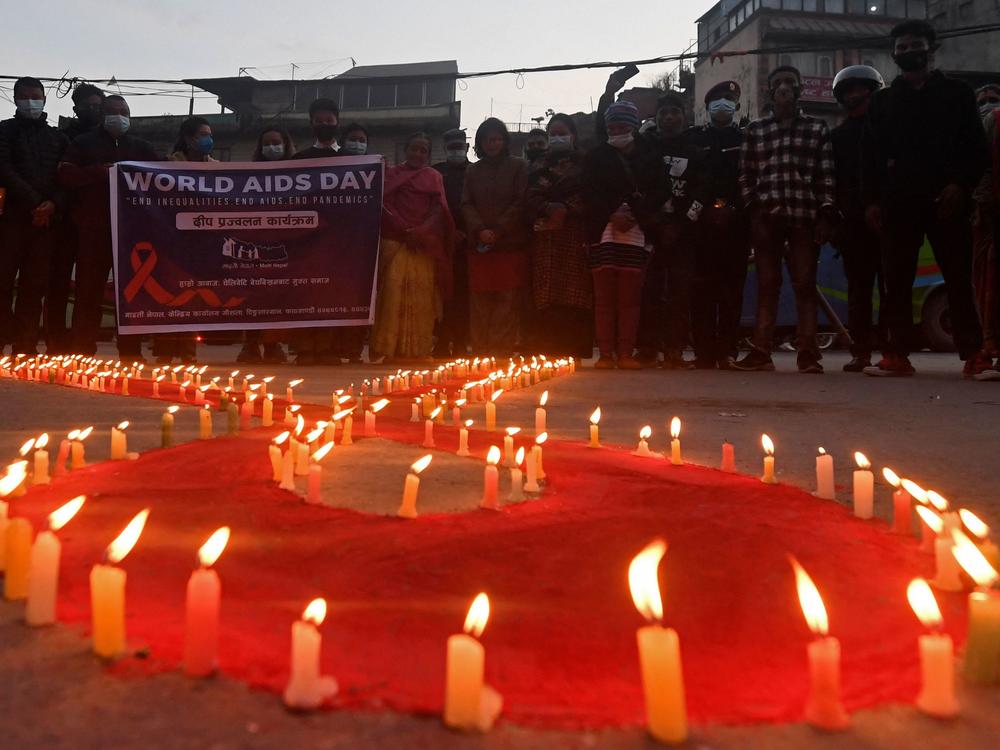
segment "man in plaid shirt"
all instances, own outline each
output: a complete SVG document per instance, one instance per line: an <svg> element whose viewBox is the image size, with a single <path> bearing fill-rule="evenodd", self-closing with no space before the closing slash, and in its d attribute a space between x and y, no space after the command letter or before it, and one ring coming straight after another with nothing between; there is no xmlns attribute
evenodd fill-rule
<svg viewBox="0 0 1000 750"><path fill-rule="evenodd" d="M751 238L755 251L758 289L758 300L753 349L733 366L741 370L775 370L770 354L782 280L781 264L787 242L787 261L796 301L798 368L801 373L821 374L820 354L816 341L818 297L816 282L819 245L829 240L835 215L834 200L835 177L832 146L828 129L824 121L802 115L797 104L802 92L801 76L798 70L788 65L773 70L767 79L774 114L749 124L741 155L740 182L742 198L751 215Z"/></svg>

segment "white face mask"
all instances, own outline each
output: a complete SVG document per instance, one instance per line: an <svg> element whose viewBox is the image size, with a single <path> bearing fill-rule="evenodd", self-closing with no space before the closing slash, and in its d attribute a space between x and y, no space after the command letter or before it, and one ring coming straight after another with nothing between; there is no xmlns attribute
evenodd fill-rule
<svg viewBox="0 0 1000 750"><path fill-rule="evenodd" d="M631 133L625 133L627 134L616 135L608 137L607 142L612 146L616 148L621 149L626 147L633 142L635 136Z"/></svg>
<svg viewBox="0 0 1000 750"><path fill-rule="evenodd" d="M125 134L128 130L130 126L130 118L122 115L105 115L103 122L105 130L114 137L119 137Z"/></svg>
<svg viewBox="0 0 1000 750"><path fill-rule="evenodd" d="M737 103L725 98L721 98L710 102L708 105L708 113L713 116L725 114L731 116L737 111Z"/></svg>
<svg viewBox="0 0 1000 750"><path fill-rule="evenodd" d="M358 155L364 155L367 151L367 142L365 142L354 140L347 140L343 145L343 149L347 154Z"/></svg>
<svg viewBox="0 0 1000 750"><path fill-rule="evenodd" d="M549 137L549 146L552 151L561 151L570 150L573 146L573 139L571 135L567 135L561 136L555 135Z"/></svg>
<svg viewBox="0 0 1000 750"><path fill-rule="evenodd" d="M23 116L33 120L40 118L43 112L45 104L44 100L35 100L31 99L27 100L18 99L15 102L18 112Z"/></svg>
<svg viewBox="0 0 1000 750"><path fill-rule="evenodd" d="M263 145L261 148L261 154L265 160L279 160L283 158L284 154L284 144L273 144L271 145Z"/></svg>

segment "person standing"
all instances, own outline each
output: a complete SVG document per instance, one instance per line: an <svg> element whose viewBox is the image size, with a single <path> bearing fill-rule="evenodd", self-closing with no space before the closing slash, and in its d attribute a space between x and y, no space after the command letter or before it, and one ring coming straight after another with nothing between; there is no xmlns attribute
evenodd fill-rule
<svg viewBox="0 0 1000 750"><path fill-rule="evenodd" d="M991 360L998 358L996 364L973 375L976 380L1000 380L1000 248L997 243L997 233L1000 229L1000 131L997 120L1000 109L1000 85L989 84L976 90L977 102L991 153L987 168L974 193L973 232L973 280L984 336L983 353Z"/></svg>
<svg viewBox="0 0 1000 750"><path fill-rule="evenodd" d="M0 122L0 184L6 188L5 208L0 220L3 249L0 256L0 348L8 339L12 344L12 353L37 354L42 303L48 286L50 261L58 242L64 238L58 227L65 217L66 197L57 180L58 164L68 144L67 136L47 123L45 111L46 95L42 83L35 78L21 77L14 82L13 93L16 110L14 117ZM15 278L18 278L16 299L14 303Z"/></svg>
<svg viewBox="0 0 1000 750"><path fill-rule="evenodd" d="M750 213L752 243L755 250L758 298L755 328L751 351L732 366L743 371L774 371L771 353L782 279L782 261L787 243L787 262L795 298L797 317L796 345L798 372L805 374L822 374L821 357L816 339L818 298L816 283L819 246L830 240L835 215L835 176L832 145L826 124L821 120L806 116L798 109L802 88L801 73L792 66L779 66L768 75L768 87L774 113L748 125L740 162L740 184L744 205Z"/></svg>
<svg viewBox="0 0 1000 750"><path fill-rule="evenodd" d="M735 81L724 81L710 88L704 99L709 118L708 124L689 130L688 137L701 154L705 184L706 205L697 226L697 246L692 313L692 329L697 368L731 370L736 356L749 249L749 221L741 207L739 177L739 160L744 133L734 120L740 108L741 89Z"/></svg>
<svg viewBox="0 0 1000 750"><path fill-rule="evenodd" d="M640 123L636 106L627 100L608 105L603 115L603 128L608 140L586 154L583 169L585 220L594 295L595 334L600 355L594 367L598 369L640 369L642 364L633 356L639 324L644 276L653 249L651 240L657 230L654 207L659 170L648 142L635 136Z"/></svg>
<svg viewBox="0 0 1000 750"><path fill-rule="evenodd" d="M505 357L513 353L519 329L522 298L528 279L528 248L530 240L524 215L524 198L527 185L528 165L525 160L510 155L510 135L501 120L490 117L477 128L474 145L479 160L468 167L463 191L462 212L467 234L470 287L470 322L472 345L475 354Z"/></svg>
<svg viewBox="0 0 1000 750"><path fill-rule="evenodd" d="M545 154L548 147L548 138L546 130L537 127L531 129L527 135L524 147L524 158L529 164L533 164L537 160Z"/></svg>
<svg viewBox="0 0 1000 750"><path fill-rule="evenodd" d="M971 276L972 266L971 194L985 169L988 158L986 139L972 89L964 83L947 77L932 68L937 35L929 22L914 20L898 24L891 32L894 60L902 72L889 87L872 96L863 143L863 182L868 224L882 235L882 251L886 296L882 311L887 324L887 340L880 363L863 371L870 376L911 376L915 372L908 358L913 346L912 291L920 249L927 236L946 284L953 339L964 364L963 375L969 378L989 367L989 360L982 352L982 330L974 302Z"/></svg>
<svg viewBox="0 0 1000 750"><path fill-rule="evenodd" d="M833 93L848 117L831 132L836 170L837 203L842 219L835 232L833 244L842 256L848 288L848 328L851 339L851 360L842 368L846 372L860 372L871 365L871 353L880 347L882 326L873 325L873 294L877 290L880 303L879 319L881 324L881 302L884 298L881 269L880 236L866 224L864 203L861 194L861 145L869 103L873 94L884 87L883 77L876 69L865 65L852 65L841 70L834 79Z"/></svg>
<svg viewBox="0 0 1000 750"><path fill-rule="evenodd" d="M548 151L537 159L529 175L526 202L527 219L533 224L533 239L531 249L533 306L537 350L549 356L570 356L587 360L593 355L592 284L589 271L583 200L583 153L577 147L577 127L569 115L559 113L552 116L547 125Z"/></svg>
<svg viewBox="0 0 1000 750"><path fill-rule="evenodd" d="M432 358L434 321L439 318L443 300L450 295L452 226L441 174L428 165L431 148L430 138L422 132L410 136L405 145L406 161L387 170L383 202L382 242L380 248L377 299L370 349L372 362L382 358L397 362L424 362Z"/></svg>
<svg viewBox="0 0 1000 750"><path fill-rule="evenodd" d="M130 123L130 111L126 100L118 95L108 95L103 102L101 127L81 135L70 144L59 166L58 177L61 184L73 192L72 215L79 237L76 271L76 292L71 331L72 348L78 353L92 356L95 352L103 312L104 294L113 261L109 201L109 166L120 161L160 161L150 143L128 134ZM119 358L129 361L143 361L140 336L119 336L117 341Z"/></svg>
<svg viewBox="0 0 1000 750"><path fill-rule="evenodd" d="M444 303L443 317L437 328L434 355L439 358L464 357L468 354L469 334L469 293L467 239L461 205L466 172L469 165L468 154L469 147L465 129L452 129L445 132L443 136L446 159L432 166L442 175L449 213L455 225L452 262L453 280L451 298Z"/></svg>

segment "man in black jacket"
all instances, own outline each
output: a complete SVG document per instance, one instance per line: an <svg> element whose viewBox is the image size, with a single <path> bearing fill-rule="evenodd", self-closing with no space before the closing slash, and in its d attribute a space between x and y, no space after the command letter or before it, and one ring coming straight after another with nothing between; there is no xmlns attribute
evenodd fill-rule
<svg viewBox="0 0 1000 750"><path fill-rule="evenodd" d="M892 29L894 59L902 71L889 88L875 94L870 104L862 154L866 217L871 227L882 235L883 265L886 293L883 311L889 333L882 361L863 372L877 376L907 376L915 374L909 359L913 326L911 297L919 252L926 234L946 283L953 336L969 378L986 362L982 354L982 330L975 307L971 281L971 193L985 170L989 153L972 88L931 69L933 53L937 47L935 30L924 21L907 21Z"/></svg>
<svg viewBox="0 0 1000 750"><path fill-rule="evenodd" d="M42 302L47 287L51 254L60 235L56 227L65 218L66 198L57 181L57 168L68 142L64 134L46 123L44 86L37 79L24 77L16 80L13 90L17 110L14 117L0 123L0 182L7 190L6 205L1 225L3 248L0 254L0 342L12 341L13 353L36 354ZM16 276L18 280L16 303L11 311Z"/></svg>
<svg viewBox="0 0 1000 750"><path fill-rule="evenodd" d="M741 89L735 81L724 81L710 88L704 99L710 122L689 131L688 138L699 151L704 168L706 204L697 228L698 246L695 267L695 285L692 313L692 328L697 367L701 369L731 369L736 355L749 248L749 223L740 206L739 163L743 132L734 121L739 108Z"/></svg>
<svg viewBox="0 0 1000 750"><path fill-rule="evenodd" d="M435 164L433 168L442 174L449 211L456 226L453 260L453 272L454 286L452 296L444 305L443 318L437 328L434 356L439 358L466 357L469 338L469 288L464 219L461 209L461 202L466 172L470 162L467 156L469 148L465 131L461 129L451 129L443 134L446 161Z"/></svg>
<svg viewBox="0 0 1000 750"><path fill-rule="evenodd" d="M91 355L95 352L102 316L104 292L112 265L112 252L109 195L109 166L120 161L159 161L159 157L148 142L127 134L130 124L130 112L124 97L110 94L103 103L101 126L78 137L70 144L59 167L59 182L73 192L72 215L79 237L76 271L76 295L72 323L72 347L76 352ZM141 361L141 339L137 336L118 336L118 350L121 360Z"/></svg>

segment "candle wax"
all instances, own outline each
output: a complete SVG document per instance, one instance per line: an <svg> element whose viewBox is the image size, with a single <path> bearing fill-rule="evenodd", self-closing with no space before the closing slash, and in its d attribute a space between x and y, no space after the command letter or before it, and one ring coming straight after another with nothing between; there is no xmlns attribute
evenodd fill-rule
<svg viewBox="0 0 1000 750"><path fill-rule="evenodd" d="M9 520L5 531L6 561L6 570L4 578L4 595L7 600L22 600L27 598L30 573L33 529L29 519L17 517Z"/></svg>
<svg viewBox="0 0 1000 750"><path fill-rule="evenodd" d="M840 695L840 645L838 639L831 637L820 637L809 643L808 650L810 681L810 691L804 717L810 724L826 730L838 730L846 728L849 722L849 718L841 702Z"/></svg>
<svg viewBox="0 0 1000 750"><path fill-rule="evenodd" d="M500 711L502 704L499 694L484 684L484 671L485 651L481 644L472 636L465 634L457 634L448 638L445 684L444 724L455 729L487 731L492 725Z"/></svg>
<svg viewBox="0 0 1000 750"><path fill-rule="evenodd" d="M47 625L55 622L56 606L61 546L55 534L50 529L37 534L31 551L29 583L25 615L26 623L34 626Z"/></svg>
<svg viewBox="0 0 1000 750"><path fill-rule="evenodd" d="M735 473L736 469L735 464L734 446L728 442L722 444L722 449L721 470L730 473Z"/></svg>
<svg viewBox="0 0 1000 750"><path fill-rule="evenodd" d="M92 647L95 654L107 658L116 656L126 651L125 620L125 596L126 574L124 570L110 565L98 564L93 567L90 574L90 583L92 614Z"/></svg>
<svg viewBox="0 0 1000 750"><path fill-rule="evenodd" d="M815 495L820 498L831 500L835 499L834 459L832 455L826 454L821 454L816 457L816 477L817 487Z"/></svg>
<svg viewBox="0 0 1000 750"><path fill-rule="evenodd" d="M411 472L407 474L404 485L404 490L402 502L397 513L399 517L412 519L417 517L417 510L416 506L420 480L417 474Z"/></svg>
<svg viewBox="0 0 1000 750"><path fill-rule="evenodd" d="M647 725L651 736L663 742L674 744L683 742L687 737L687 721L681 659L677 631L657 625L650 625L637 630L637 636L640 664L647 716Z"/></svg>
<svg viewBox="0 0 1000 750"><path fill-rule="evenodd" d="M874 475L870 470L859 469L853 472L853 496L854 516L863 519L871 519L873 514Z"/></svg>
<svg viewBox="0 0 1000 750"><path fill-rule="evenodd" d="M322 504L322 467L318 464L312 464L308 470L308 476L306 502L313 504Z"/></svg>
<svg viewBox="0 0 1000 750"><path fill-rule="evenodd" d="M922 686L916 702L918 709L929 715L941 718L949 718L958 714L958 704L955 698L953 644L951 637L945 634L926 634L919 637L919 646L922 680Z"/></svg>
<svg viewBox="0 0 1000 750"><path fill-rule="evenodd" d="M318 629L310 623L300 620L292 624L291 677L283 695L285 704L292 708L305 709L315 709L327 698L336 695L338 688L336 681L330 677L323 677L320 673L320 655L322 639Z"/></svg>
<svg viewBox="0 0 1000 750"><path fill-rule="evenodd" d="M217 668L217 652L219 636L219 615L221 592L221 582L216 572L209 568L201 568L193 572L188 582L186 596L186 622L183 664L185 673L192 676L202 676L210 674Z"/></svg>
<svg viewBox="0 0 1000 750"><path fill-rule="evenodd" d="M466 457L470 455L468 444L469 433L467 428L463 427L459 431L459 447L457 453L458 456Z"/></svg>
<svg viewBox="0 0 1000 750"><path fill-rule="evenodd" d="M895 490L893 494L893 532L900 535L910 535L912 532L912 523L911 500L909 493L905 490L901 488Z"/></svg>
<svg viewBox="0 0 1000 750"><path fill-rule="evenodd" d="M1000 683L1000 592L993 590L980 590L970 593L968 601L968 633L965 646L963 665L963 674L966 680L972 683L982 685L994 685Z"/></svg>
<svg viewBox="0 0 1000 750"><path fill-rule="evenodd" d="M777 482L775 475L775 465L774 456L765 456L763 464L764 469L764 473L761 479L762 482L770 484L776 484Z"/></svg>
<svg viewBox="0 0 1000 750"><path fill-rule="evenodd" d="M499 479L498 468L492 465L487 465L485 469L484 478L484 493L479 507L489 509L499 509L498 496L498 483Z"/></svg>
<svg viewBox="0 0 1000 750"><path fill-rule="evenodd" d="M671 465L683 465L682 457L680 439L672 439L671 444Z"/></svg>

